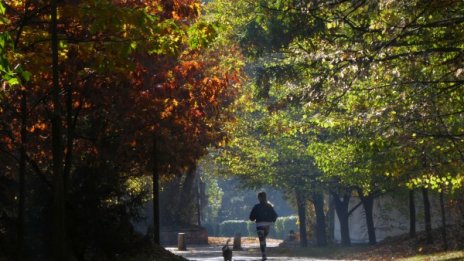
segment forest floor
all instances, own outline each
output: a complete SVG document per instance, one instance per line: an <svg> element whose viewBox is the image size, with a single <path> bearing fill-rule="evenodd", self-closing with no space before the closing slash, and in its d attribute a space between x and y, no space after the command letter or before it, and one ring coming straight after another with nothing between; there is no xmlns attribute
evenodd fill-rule
<svg viewBox="0 0 464 261"><path fill-rule="evenodd" d="M455 229L449 228L449 233L447 234L448 246L448 250L444 250L443 246L443 242L440 230L435 230L433 234L434 238L434 244L427 244L424 233L418 233L415 238L411 238L407 235L389 238L373 246L365 244L353 245L349 247L344 247L337 245L331 245L324 247L319 247L311 246L306 248L294 247L284 247L278 246L283 240L268 240L268 254L269 260L293 261L326 260L406 260L410 261L423 260L464 260L464 242L462 233L457 233ZM205 246L188 246L188 251L178 251L175 247L167 248L167 250L191 260L206 260L217 261L222 260L221 246L225 244L227 238L209 237L209 245ZM243 251L234 251L234 261L243 261L260 260L258 240L253 238L242 238Z"/></svg>

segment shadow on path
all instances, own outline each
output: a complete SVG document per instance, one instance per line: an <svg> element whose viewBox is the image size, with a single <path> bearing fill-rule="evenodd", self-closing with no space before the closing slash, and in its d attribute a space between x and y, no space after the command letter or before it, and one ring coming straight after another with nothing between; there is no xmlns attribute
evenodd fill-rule
<svg viewBox="0 0 464 261"><path fill-rule="evenodd" d="M166 249L177 255L183 256L183 257L192 261L202 260L219 261L223 261L221 246L191 245L187 247L187 251L178 251L176 247L167 247ZM241 251L233 251L233 261L261 261L261 257L259 249L257 245L247 245L242 247L245 249ZM268 260L293 261L326 261L330 259L319 259L307 257L299 257L277 256L268 256ZM278 247L270 245L269 248Z"/></svg>

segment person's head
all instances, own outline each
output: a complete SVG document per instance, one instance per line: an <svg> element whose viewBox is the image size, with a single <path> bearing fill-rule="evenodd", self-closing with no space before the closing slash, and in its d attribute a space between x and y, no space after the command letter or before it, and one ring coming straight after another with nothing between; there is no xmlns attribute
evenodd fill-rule
<svg viewBox="0 0 464 261"><path fill-rule="evenodd" d="M259 202L263 204L266 203L267 203L267 197L265 192L261 192L259 193L258 194L258 198Z"/></svg>

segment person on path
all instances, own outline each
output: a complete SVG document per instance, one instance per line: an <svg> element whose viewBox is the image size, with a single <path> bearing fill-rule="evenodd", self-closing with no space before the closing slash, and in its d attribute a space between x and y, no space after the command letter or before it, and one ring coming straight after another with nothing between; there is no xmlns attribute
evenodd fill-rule
<svg viewBox="0 0 464 261"><path fill-rule="evenodd" d="M266 192L259 192L258 197L259 203L254 206L250 214L249 220L257 222L256 223L257 234L259 239L262 256L262 260L267 260L266 253L266 238L269 233L270 227L276 220L278 216L273 207L267 200Z"/></svg>

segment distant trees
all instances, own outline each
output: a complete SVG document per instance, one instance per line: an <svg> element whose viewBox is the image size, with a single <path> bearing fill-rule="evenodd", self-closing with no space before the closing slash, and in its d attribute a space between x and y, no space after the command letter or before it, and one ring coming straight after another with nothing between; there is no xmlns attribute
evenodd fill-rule
<svg viewBox="0 0 464 261"><path fill-rule="evenodd" d="M291 121L300 123L293 130L307 129L300 134L307 141L308 153L322 173L318 178L333 195L341 223L349 212L345 204L354 191L360 196L365 211L370 243L375 244L376 239L372 224L371 210L374 197L396 186L422 190L427 207L427 190L435 190L449 194L456 190L462 190L463 178L460 171L463 163L462 150L463 119L462 102L464 77L462 65L464 36L463 3L459 1L435 2L413 1L380 1L376 2L354 1L260 1L256 2L219 0L212 3L211 17L230 26L230 39L239 43L243 53L249 58L249 73L255 81L254 97L259 98L270 116L297 107L302 112ZM243 157L234 158L234 162L251 162L269 157L271 164L278 161L265 152L267 157L257 157L255 150ZM349 244L347 228L342 224L342 242ZM265 116L256 118L257 128L251 130L262 132L262 120ZM246 103L245 108L254 107ZM288 144L279 148L289 148ZM291 145L298 146L294 140Z"/></svg>

